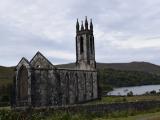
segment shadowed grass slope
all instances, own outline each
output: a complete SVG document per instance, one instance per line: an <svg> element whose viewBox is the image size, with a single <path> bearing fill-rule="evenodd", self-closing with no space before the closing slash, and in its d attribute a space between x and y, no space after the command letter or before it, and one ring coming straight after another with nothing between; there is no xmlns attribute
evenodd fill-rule
<svg viewBox="0 0 160 120"><path fill-rule="evenodd" d="M5 86L7 84L11 84L13 79L14 69L14 67L6 67L0 66L0 86L4 86L3 85Z"/></svg>

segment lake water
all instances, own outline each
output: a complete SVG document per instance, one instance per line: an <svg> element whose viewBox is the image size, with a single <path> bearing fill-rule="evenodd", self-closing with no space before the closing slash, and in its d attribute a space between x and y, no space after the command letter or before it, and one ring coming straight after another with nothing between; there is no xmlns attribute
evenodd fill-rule
<svg viewBox="0 0 160 120"><path fill-rule="evenodd" d="M160 88L160 85L143 85L145 86L141 86L127 87L115 88L114 90L108 93L108 95L127 95L128 92L132 91L134 95L141 95L147 92L153 91L154 90L158 92L159 92Z"/></svg>

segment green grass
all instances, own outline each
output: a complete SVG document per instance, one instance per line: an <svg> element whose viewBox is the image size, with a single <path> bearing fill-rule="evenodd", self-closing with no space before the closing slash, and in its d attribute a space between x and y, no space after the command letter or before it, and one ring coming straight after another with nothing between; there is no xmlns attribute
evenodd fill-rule
<svg viewBox="0 0 160 120"><path fill-rule="evenodd" d="M112 103L125 102L132 102L143 101L147 101L158 100L156 101L160 100L160 96L156 95L150 95L142 96L144 95L140 96L134 96L130 97L126 96L114 96L102 97L101 100L97 100L86 103L87 104L105 104L103 103L108 104Z"/></svg>
<svg viewBox="0 0 160 120"><path fill-rule="evenodd" d="M11 107L9 106L5 106L7 107L0 107L0 110L11 110Z"/></svg>
<svg viewBox="0 0 160 120"><path fill-rule="evenodd" d="M20 113L12 112L10 108L11 107L1 107L0 110L0 117L2 116L6 118L6 119L3 120L11 120L7 118L11 116L14 118L13 120L19 119L15 116L17 116L21 118L28 118L32 120L160 120L160 108L154 108L150 110L142 111L136 111L132 110L115 112L105 113L100 114L86 113L88 114L81 112L83 113L75 113L75 114L58 111L55 112L51 111L46 112L44 111L40 112L35 111L30 114L32 115L28 115L28 113ZM145 101L152 100L160 100L160 96L138 96L126 97L128 96L123 97L117 96L118 97L113 97L109 96L111 97L102 97L102 99L100 100L93 101L86 104L99 104L106 103L104 104L123 102L129 102L142 101L147 100ZM1 117L0 119L1 120ZM147 119L148 118L150 119Z"/></svg>
<svg viewBox="0 0 160 120"><path fill-rule="evenodd" d="M4 84L4 86L8 84L12 83L13 79L14 68L12 67L4 67L0 66L0 86L3 86Z"/></svg>
<svg viewBox="0 0 160 120"><path fill-rule="evenodd" d="M138 115L125 117L117 118L112 118L108 119L106 118L107 119L103 118L98 118L94 120L160 120L160 112L155 112L157 113L147 113Z"/></svg>
<svg viewBox="0 0 160 120"><path fill-rule="evenodd" d="M30 110L26 112L22 111L13 111L9 108L11 107L2 107L4 108L0 108L0 120L160 120L160 108L154 108L149 110L139 111L130 110L126 111L118 111L106 113L107 112L101 113L87 113L83 112L73 113L61 111L43 110L42 111L36 110L30 111Z"/></svg>
<svg viewBox="0 0 160 120"><path fill-rule="evenodd" d="M0 77L0 86L6 86L7 84L11 84L12 82L12 80L10 79L1 79Z"/></svg>

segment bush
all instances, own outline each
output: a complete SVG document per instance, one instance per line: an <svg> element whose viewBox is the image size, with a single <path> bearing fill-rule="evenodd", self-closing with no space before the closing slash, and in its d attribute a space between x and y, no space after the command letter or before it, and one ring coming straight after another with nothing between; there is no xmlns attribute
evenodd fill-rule
<svg viewBox="0 0 160 120"><path fill-rule="evenodd" d="M149 93L151 94L156 94L156 91L154 90Z"/></svg>
<svg viewBox="0 0 160 120"><path fill-rule="evenodd" d="M128 97L133 96L133 92L131 91L127 93L127 96L130 96Z"/></svg>

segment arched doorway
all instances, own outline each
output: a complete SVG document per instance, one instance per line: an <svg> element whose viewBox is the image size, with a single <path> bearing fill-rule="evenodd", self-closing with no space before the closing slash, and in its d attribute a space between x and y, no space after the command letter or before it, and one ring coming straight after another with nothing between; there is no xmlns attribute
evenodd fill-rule
<svg viewBox="0 0 160 120"><path fill-rule="evenodd" d="M24 66L22 66L19 71L19 74L18 79L19 77L18 81L19 79L18 84L19 82L18 86L19 90L18 88L19 93L18 91L19 95L18 93L19 99L19 101L25 101L25 103L28 99L28 72L26 67Z"/></svg>

